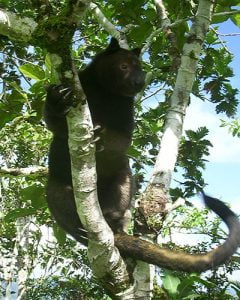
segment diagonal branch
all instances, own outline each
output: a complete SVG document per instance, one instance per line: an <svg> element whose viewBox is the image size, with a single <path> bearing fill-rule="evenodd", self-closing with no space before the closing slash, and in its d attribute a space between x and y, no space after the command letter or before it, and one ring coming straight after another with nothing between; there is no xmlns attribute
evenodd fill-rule
<svg viewBox="0 0 240 300"><path fill-rule="evenodd" d="M180 61L180 55L179 50L177 45L177 41L176 37L174 33L171 29L170 27L171 23L170 19L168 17L168 13L164 5L162 0L155 0L156 10L157 8L157 13L159 17L163 31L166 35L171 44L171 46L169 49L169 53L172 58L172 66L176 69L178 68Z"/></svg>
<svg viewBox="0 0 240 300"><path fill-rule="evenodd" d="M119 42L121 47L127 49L129 48L127 41L124 34L120 31L116 29L116 26L107 19L107 18L100 9L95 3L91 2L89 6L89 7L93 12L97 20L102 27L112 36L116 38Z"/></svg>

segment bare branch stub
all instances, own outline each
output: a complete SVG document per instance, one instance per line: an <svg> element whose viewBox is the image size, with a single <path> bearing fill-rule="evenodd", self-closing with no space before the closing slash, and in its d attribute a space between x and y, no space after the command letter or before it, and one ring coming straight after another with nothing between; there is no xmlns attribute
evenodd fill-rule
<svg viewBox="0 0 240 300"><path fill-rule="evenodd" d="M162 187L158 185L152 184L147 189L141 196L138 202L138 206L136 210L135 217L135 230L137 234L153 234L151 233L157 234L161 230L163 221L165 218L167 211L166 207L169 202L170 204L170 199L169 195L165 190L163 186Z"/></svg>

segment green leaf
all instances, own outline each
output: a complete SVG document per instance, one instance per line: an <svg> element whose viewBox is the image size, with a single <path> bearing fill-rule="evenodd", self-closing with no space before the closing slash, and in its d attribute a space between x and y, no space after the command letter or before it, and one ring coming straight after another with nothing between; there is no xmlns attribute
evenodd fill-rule
<svg viewBox="0 0 240 300"><path fill-rule="evenodd" d="M225 16L214 16L212 19L212 24L215 24L222 23L228 20L229 16L227 15Z"/></svg>
<svg viewBox="0 0 240 300"><path fill-rule="evenodd" d="M179 284L180 284L180 279L178 277L174 276L170 273L166 273L168 274L166 275L165 276L162 281L163 281L163 286L169 293L174 295L175 294L177 293L177 289Z"/></svg>
<svg viewBox="0 0 240 300"><path fill-rule="evenodd" d="M66 233L56 224L54 224L53 227L54 236L55 236L59 244L62 245L66 242Z"/></svg>
<svg viewBox="0 0 240 300"><path fill-rule="evenodd" d="M188 277L181 281L182 282L178 285L178 289L179 297L180 295L182 299L183 298L187 297L193 292L194 280L193 281L192 276L191 273Z"/></svg>
<svg viewBox="0 0 240 300"><path fill-rule="evenodd" d="M15 97L15 98L24 103L25 101L26 99L27 101L27 95L23 90L16 82L12 82L8 81L8 83L15 91L15 95L17 95L17 97ZM12 95L14 95L14 92L12 92Z"/></svg>
<svg viewBox="0 0 240 300"><path fill-rule="evenodd" d="M45 58L45 62L46 70L51 71L52 63L51 62L51 58L49 54L50 53L48 53Z"/></svg>
<svg viewBox="0 0 240 300"><path fill-rule="evenodd" d="M47 79L50 79L51 78L52 68L51 58L49 54L47 54L45 58L45 63L46 69L45 74Z"/></svg>
<svg viewBox="0 0 240 300"><path fill-rule="evenodd" d="M43 80L45 78L45 74L44 70L40 67L36 65L30 64L27 63L19 67L19 70L26 76L32 79L38 80Z"/></svg>
<svg viewBox="0 0 240 300"><path fill-rule="evenodd" d="M10 222L17 220L18 218L22 218L28 216L34 215L36 212L37 211L33 208L19 208L15 209L6 214L3 221Z"/></svg>
<svg viewBox="0 0 240 300"><path fill-rule="evenodd" d="M150 34L152 30L152 26L150 22L144 22L139 26L133 29L131 33L131 37L139 44L143 43L143 42Z"/></svg>
<svg viewBox="0 0 240 300"><path fill-rule="evenodd" d="M231 19L233 23L239 27L240 27L240 13L235 15L234 15L229 18Z"/></svg>
<svg viewBox="0 0 240 300"><path fill-rule="evenodd" d="M21 190L20 194L23 201L26 202L30 201L32 206L36 209L38 209L46 206L45 197L44 192L45 194L45 190L43 186L35 184L27 187Z"/></svg>
<svg viewBox="0 0 240 300"><path fill-rule="evenodd" d="M201 295L195 294L191 294L186 297L180 299L186 300L188 299L191 300L196 299L201 297Z"/></svg>
<svg viewBox="0 0 240 300"><path fill-rule="evenodd" d="M210 281L202 279L202 278L197 275L192 275L191 277L191 281L196 283L197 282L203 285L209 289L213 289L215 286L215 284Z"/></svg>

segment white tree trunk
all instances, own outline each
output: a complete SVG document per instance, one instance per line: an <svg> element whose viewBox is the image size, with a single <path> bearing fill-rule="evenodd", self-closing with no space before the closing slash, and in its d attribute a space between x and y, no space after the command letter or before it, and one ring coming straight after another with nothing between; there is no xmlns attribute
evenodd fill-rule
<svg viewBox="0 0 240 300"><path fill-rule="evenodd" d="M179 141L182 135L182 131L184 118L189 101L190 93L191 93L196 74L196 70L201 50L201 46L204 40L208 30L212 15L213 5L214 1L206 0L200 0L196 16L193 22L189 35L189 40L184 44L181 60L181 64L178 72L174 90L170 100L170 108L167 114L164 132L161 140L160 149L152 175L150 179L150 184L163 186L168 191L170 184L172 175L176 162L178 153Z"/></svg>
<svg viewBox="0 0 240 300"><path fill-rule="evenodd" d="M104 218L98 201L96 183L97 181L95 163L95 149L93 131L90 113L87 104L80 104L78 107L70 111L67 118L69 131L69 146L71 157L72 176L73 180L74 192L75 199L79 216L84 227L88 232L89 243L88 250L88 256L94 273L103 284L109 288L114 287L114 290L123 291L129 284L129 279L125 264L120 255L118 250L114 245L114 237L112 232ZM108 277L108 281L104 282Z"/></svg>

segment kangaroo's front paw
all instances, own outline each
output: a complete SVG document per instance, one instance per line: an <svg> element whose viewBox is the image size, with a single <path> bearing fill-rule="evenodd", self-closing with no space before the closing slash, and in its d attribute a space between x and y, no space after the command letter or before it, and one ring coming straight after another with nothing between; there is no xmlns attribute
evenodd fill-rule
<svg viewBox="0 0 240 300"><path fill-rule="evenodd" d="M56 114L65 115L70 109L73 104L73 97L71 88L61 84L59 85L50 85L47 89L47 95L46 104L52 108L55 112Z"/></svg>

